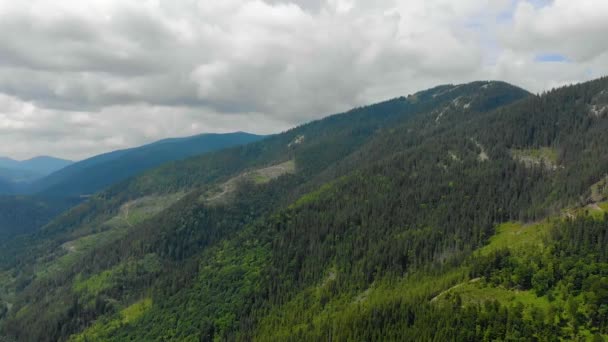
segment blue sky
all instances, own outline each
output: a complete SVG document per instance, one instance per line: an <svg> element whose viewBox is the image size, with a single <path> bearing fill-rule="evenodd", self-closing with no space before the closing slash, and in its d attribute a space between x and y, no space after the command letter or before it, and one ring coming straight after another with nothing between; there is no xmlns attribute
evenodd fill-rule
<svg viewBox="0 0 608 342"><path fill-rule="evenodd" d="M535 61L540 62L556 62L563 63L568 62L568 59L564 56L560 54L556 53L544 53L540 54L535 57Z"/></svg>

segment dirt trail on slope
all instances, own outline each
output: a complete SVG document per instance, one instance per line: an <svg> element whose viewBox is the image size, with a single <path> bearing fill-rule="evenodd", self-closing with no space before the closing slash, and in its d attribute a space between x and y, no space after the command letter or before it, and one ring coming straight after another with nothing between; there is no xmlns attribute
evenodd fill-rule
<svg viewBox="0 0 608 342"><path fill-rule="evenodd" d="M430 300L431 303L436 301L442 296L453 290L458 288L466 284L473 283L477 282L481 280L481 278L476 278L472 279L467 282L457 284L448 289L445 290L441 292Z"/></svg>

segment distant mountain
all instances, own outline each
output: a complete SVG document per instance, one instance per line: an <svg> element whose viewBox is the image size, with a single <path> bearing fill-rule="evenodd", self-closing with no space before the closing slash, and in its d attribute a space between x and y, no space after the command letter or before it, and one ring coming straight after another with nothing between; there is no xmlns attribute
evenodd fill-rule
<svg viewBox="0 0 608 342"><path fill-rule="evenodd" d="M82 201L82 195L96 192L105 187L141 172L164 163L258 140L264 136L238 132L226 134L204 134L191 137L166 139L145 146L106 153L73 164L31 184L27 182L32 179L40 178L38 173L60 168L67 163L72 162L50 157L38 157L22 162L7 158L0 158L0 242L21 234L35 231L42 227L59 214Z"/></svg>
<svg viewBox="0 0 608 342"><path fill-rule="evenodd" d="M13 168L18 167L19 163L19 161L6 157L0 157L0 167L5 168Z"/></svg>
<svg viewBox="0 0 608 342"><path fill-rule="evenodd" d="M73 164L34 182L28 189L28 193L37 193L47 196L74 196L92 194L106 187L164 163L183 159L197 155L229 147L246 144L265 138L263 136L240 132L224 134L203 134L190 137L166 139L140 147L116 151L99 155Z"/></svg>
<svg viewBox="0 0 608 342"><path fill-rule="evenodd" d="M22 188L24 184L29 183L46 176L67 166L73 163L72 161L57 158L48 156L40 156L28 160L20 161L5 157L0 157L0 194L5 194L14 192L18 192L20 188Z"/></svg>
<svg viewBox="0 0 608 342"><path fill-rule="evenodd" d="M40 156L30 159L19 162L19 165L22 169L37 172L41 174L47 175L51 173L59 170L73 163L73 161L57 158L49 156Z"/></svg>

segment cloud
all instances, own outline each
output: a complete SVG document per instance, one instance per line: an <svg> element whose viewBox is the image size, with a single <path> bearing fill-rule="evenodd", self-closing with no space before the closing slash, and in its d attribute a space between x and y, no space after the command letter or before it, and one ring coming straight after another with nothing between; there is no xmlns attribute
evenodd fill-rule
<svg viewBox="0 0 608 342"><path fill-rule="evenodd" d="M282 122L276 121L260 113L236 113L229 116L209 110L183 106L151 106L143 104L110 106L96 112L80 111L66 111L43 108L11 96L0 95L0 136L3 141L0 145L0 155L28 156L34 151L48 151L49 154L71 156L78 158L154 141L161 137L169 137L193 135L203 132L223 132L234 131L235 122L245 131L257 131L264 134L275 133L275 127L287 126Z"/></svg>
<svg viewBox="0 0 608 342"><path fill-rule="evenodd" d="M261 133L273 132L355 106L410 93L442 83L452 83L483 79L503 79L536 91L569 82L588 79L607 71L607 44L603 37L608 19L607 2L600 0L565 1L455 0L243 0L201 1L115 0L67 1L33 0L25 2L0 1L0 154L23 158L43 153L78 159L99 152L148 142L159 138L207 132L246 130ZM563 56L570 63L545 63L540 56Z"/></svg>
<svg viewBox="0 0 608 342"><path fill-rule="evenodd" d="M531 2L520 2L515 11L513 25L506 35L505 43L510 47L516 50L544 52L549 51L561 54L570 59L580 62L589 62L608 51L608 42L605 38L605 34L608 30L608 2L595 0L580 0L576 1L562 0L556 0L543 6L536 6Z"/></svg>

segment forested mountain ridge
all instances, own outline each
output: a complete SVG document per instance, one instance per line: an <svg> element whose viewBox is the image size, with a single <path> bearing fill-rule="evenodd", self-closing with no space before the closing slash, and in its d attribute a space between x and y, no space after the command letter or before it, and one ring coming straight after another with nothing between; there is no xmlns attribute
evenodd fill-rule
<svg viewBox="0 0 608 342"><path fill-rule="evenodd" d="M2 160L0 164L52 170L63 163L68 166L32 183L8 181L4 182L0 174L0 194L7 194L0 197L0 244L9 243L7 239L20 234L32 233L48 223L58 215L82 201L84 197L97 192L111 185L169 161L178 160L216 150L260 140L263 136L241 132L222 134L203 134L190 137L165 139L146 145L129 149L110 152L74 163L48 157L38 157L22 162L6 159ZM11 168L12 180L25 177L27 171Z"/></svg>
<svg viewBox="0 0 608 342"><path fill-rule="evenodd" d="M103 154L78 162L35 182L27 188L27 192L40 194L48 196L69 196L90 195L118 182L170 161L183 159L212 151L260 140L263 136L241 132L221 134L205 134L184 138L166 139L142 146L128 149L115 151Z"/></svg>
<svg viewBox="0 0 608 342"><path fill-rule="evenodd" d="M606 257L605 174L608 169L607 118L595 112L608 104L602 97L608 86L607 78L534 96L501 82L477 82L461 86L444 86L317 121L252 144L166 165L104 191L51 223L40 232L3 248L0 298L5 302L3 333L18 340L336 340L508 340L601 339L607 333L606 280L608 270Z"/></svg>
<svg viewBox="0 0 608 342"><path fill-rule="evenodd" d="M32 233L66 210L80 203L82 200L78 198L45 198L33 196L26 196L14 195L12 196L0 196L0 242L4 243L17 235Z"/></svg>

